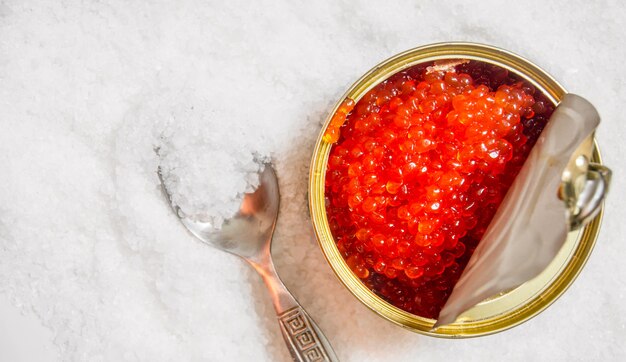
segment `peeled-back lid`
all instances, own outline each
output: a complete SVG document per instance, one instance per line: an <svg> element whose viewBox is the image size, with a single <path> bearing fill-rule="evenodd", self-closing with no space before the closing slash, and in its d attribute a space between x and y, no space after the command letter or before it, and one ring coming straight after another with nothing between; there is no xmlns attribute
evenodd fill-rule
<svg viewBox="0 0 626 362"><path fill-rule="evenodd" d="M552 116L504 199L441 312L434 328L454 322L459 315L485 299L517 287L539 275L555 257L565 242L568 231L583 225L596 215L606 194L610 180L610 170L602 166L588 163L593 145L593 134L601 119L592 104L583 98L573 94L566 94Z"/></svg>

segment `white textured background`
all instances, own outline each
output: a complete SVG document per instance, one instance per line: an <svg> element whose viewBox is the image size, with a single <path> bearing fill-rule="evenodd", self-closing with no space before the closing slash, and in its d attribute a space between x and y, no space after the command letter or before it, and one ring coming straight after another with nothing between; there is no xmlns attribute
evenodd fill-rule
<svg viewBox="0 0 626 362"><path fill-rule="evenodd" d="M626 5L619 1L414 1L56 1L0 0L0 329L0 362L27 361L288 360L269 303L256 276L237 260L193 242L171 218L157 191L150 151L141 137L159 128L135 115L149 103L200 104L223 119L224 127L215 130L215 137L245 138L273 157L280 177L283 209L275 238L275 260L284 281L325 330L342 361L486 360L539 361L626 361L626 316L625 169ZM391 55L419 45L448 40L476 41L503 47L535 61L571 90L592 100L604 119L597 136L607 165L614 169L614 182L598 244L585 270L566 294L544 313L519 327L497 335L469 340L440 340L417 335L389 324L360 305L333 277L313 239L306 208L306 181L309 158L322 118L343 91L366 70ZM252 130L240 129L249 120Z"/></svg>

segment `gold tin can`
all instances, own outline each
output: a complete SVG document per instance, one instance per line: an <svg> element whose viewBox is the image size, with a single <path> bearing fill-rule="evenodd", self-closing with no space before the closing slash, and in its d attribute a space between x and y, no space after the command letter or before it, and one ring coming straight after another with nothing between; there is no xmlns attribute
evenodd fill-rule
<svg viewBox="0 0 626 362"><path fill-rule="evenodd" d="M392 57L376 66L354 83L337 103L327 118L314 149L309 178L309 207L316 236L325 257L338 278L353 295L370 309L382 317L409 330L430 336L446 338L464 338L481 336L500 332L520 324L535 316L551 305L573 282L584 266L592 250L599 232L603 210L583 228L570 232L564 245L554 260L539 276L515 289L484 301L462 315L455 323L432 330L435 320L414 315L389 304L370 290L350 270L337 248L329 227L325 207L325 175L331 145L323 141L322 137L331 119L343 101L348 98L357 102L371 89L395 73L424 62L449 59L463 59L476 60L497 65L518 75L533 85L556 105L566 93L565 89L546 72L531 62L513 53L493 47L479 44L454 42L433 44L412 49ZM595 141L591 161L601 165L601 157Z"/></svg>

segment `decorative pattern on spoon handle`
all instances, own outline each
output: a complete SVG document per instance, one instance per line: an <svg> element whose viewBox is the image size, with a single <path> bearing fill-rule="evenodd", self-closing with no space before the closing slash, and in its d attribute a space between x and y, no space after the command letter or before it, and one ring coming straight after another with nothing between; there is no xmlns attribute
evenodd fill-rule
<svg viewBox="0 0 626 362"><path fill-rule="evenodd" d="M294 361L301 362L327 361L332 362L338 361L332 349L315 323L308 315L301 306L296 306L279 315L278 318L283 336L289 348L291 354Z"/></svg>

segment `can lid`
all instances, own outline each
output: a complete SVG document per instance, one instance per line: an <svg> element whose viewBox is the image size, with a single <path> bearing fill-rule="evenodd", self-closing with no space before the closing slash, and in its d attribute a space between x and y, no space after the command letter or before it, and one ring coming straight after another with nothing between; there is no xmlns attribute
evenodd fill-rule
<svg viewBox="0 0 626 362"><path fill-rule="evenodd" d="M593 105L583 98L573 94L566 94L550 118L547 125L506 195L440 314L434 328L451 323L462 313L483 300L519 286L540 274L556 256L566 239L572 220L579 220L580 224L592 220L588 216L598 211L606 193L607 187L602 187L603 177L583 182L580 190L575 189L577 178L587 179L588 162L580 163L570 161L586 157L578 153L592 135L600 122L600 118ZM574 198L590 194L586 199L561 199L557 189L579 191L581 194L565 195Z"/></svg>

